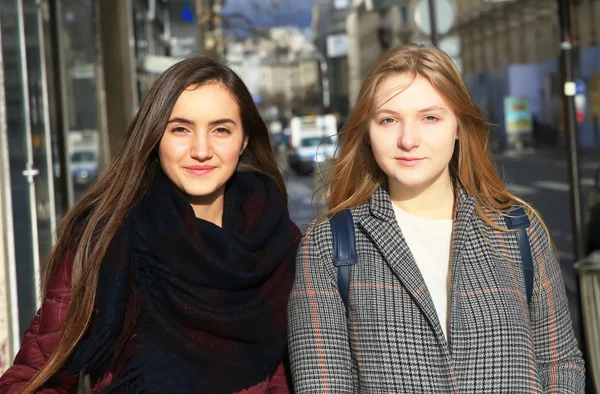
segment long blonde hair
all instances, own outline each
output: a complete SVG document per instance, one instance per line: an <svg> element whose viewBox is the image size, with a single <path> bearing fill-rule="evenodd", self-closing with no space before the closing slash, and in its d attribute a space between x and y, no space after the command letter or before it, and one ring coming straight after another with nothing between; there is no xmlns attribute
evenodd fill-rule
<svg viewBox="0 0 600 394"><path fill-rule="evenodd" d="M487 223L496 228L501 229L496 222L494 213L504 214L516 201L534 215L539 216L529 205L509 192L497 174L489 142L490 128L481 109L473 102L458 70L447 54L437 48L410 44L393 48L379 59L372 68L364 81L355 107L340 133L338 140L339 157L316 194L327 201L327 210L317 223L322 223L339 211L356 207L368 201L378 188L384 184L386 177L377 164L367 140L369 122L371 118L376 88L385 77L401 74L418 75L427 79L452 108L457 118L460 137L449 165L452 178L463 186L469 194L476 197L476 212Z"/></svg>

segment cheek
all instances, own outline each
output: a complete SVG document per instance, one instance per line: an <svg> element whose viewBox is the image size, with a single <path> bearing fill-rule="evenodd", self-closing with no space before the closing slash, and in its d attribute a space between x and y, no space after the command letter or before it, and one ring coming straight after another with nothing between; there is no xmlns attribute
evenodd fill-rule
<svg viewBox="0 0 600 394"><path fill-rule="evenodd" d="M380 130L373 130L369 132L369 140L371 149L376 160L379 163L387 157L391 155L395 152L397 143L395 136L390 133L386 133Z"/></svg>
<svg viewBox="0 0 600 394"><path fill-rule="evenodd" d="M236 139L235 141L227 139L216 140L213 146L214 152L218 155L223 164L228 164L237 165L243 146L243 140Z"/></svg>
<svg viewBox="0 0 600 394"><path fill-rule="evenodd" d="M161 164L165 165L179 160L189 151L188 147L188 143L183 139L176 139L169 136L165 136L161 141L159 148L159 156Z"/></svg>
<svg viewBox="0 0 600 394"><path fill-rule="evenodd" d="M422 133L422 143L425 142L428 147L433 151L434 150L438 155L443 156L451 155L454 150L454 146L456 142L457 133L456 130L456 126L450 125L445 126L445 127L434 130L430 133Z"/></svg>

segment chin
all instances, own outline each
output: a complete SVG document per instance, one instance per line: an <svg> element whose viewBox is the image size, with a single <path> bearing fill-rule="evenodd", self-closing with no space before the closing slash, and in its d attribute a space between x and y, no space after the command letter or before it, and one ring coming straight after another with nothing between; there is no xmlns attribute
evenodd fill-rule
<svg viewBox="0 0 600 394"><path fill-rule="evenodd" d="M427 177L416 173L410 174L402 173L404 174L399 174L393 178L398 184L407 187L417 187L422 186L426 184L432 180Z"/></svg>
<svg viewBox="0 0 600 394"><path fill-rule="evenodd" d="M190 188L185 191L188 196L192 198L205 198L216 195L219 189L220 188Z"/></svg>

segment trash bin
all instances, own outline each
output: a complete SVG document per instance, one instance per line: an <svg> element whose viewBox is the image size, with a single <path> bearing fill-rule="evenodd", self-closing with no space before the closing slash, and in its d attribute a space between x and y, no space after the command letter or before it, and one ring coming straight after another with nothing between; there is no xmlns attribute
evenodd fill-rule
<svg viewBox="0 0 600 394"><path fill-rule="evenodd" d="M600 251L595 251L583 260L574 265L579 274L581 298L581 306L582 316L586 346L586 350L588 357L586 369L595 387L600 389L600 283Z"/></svg>

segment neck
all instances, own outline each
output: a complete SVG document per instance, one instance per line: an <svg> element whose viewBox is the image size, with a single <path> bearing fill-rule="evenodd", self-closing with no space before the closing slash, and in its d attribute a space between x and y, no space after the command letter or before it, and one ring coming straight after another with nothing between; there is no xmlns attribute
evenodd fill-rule
<svg viewBox="0 0 600 394"><path fill-rule="evenodd" d="M189 201L197 218L211 222L217 226L222 227L222 220L224 208L224 194L222 191L214 196L198 198L189 198Z"/></svg>
<svg viewBox="0 0 600 394"><path fill-rule="evenodd" d="M454 186L447 167L446 170L431 182L425 185L417 187L409 187L401 185L396 182L388 182L388 189L392 203L404 211L412 215L428 219L453 219L454 215L454 205L455 195Z"/></svg>

